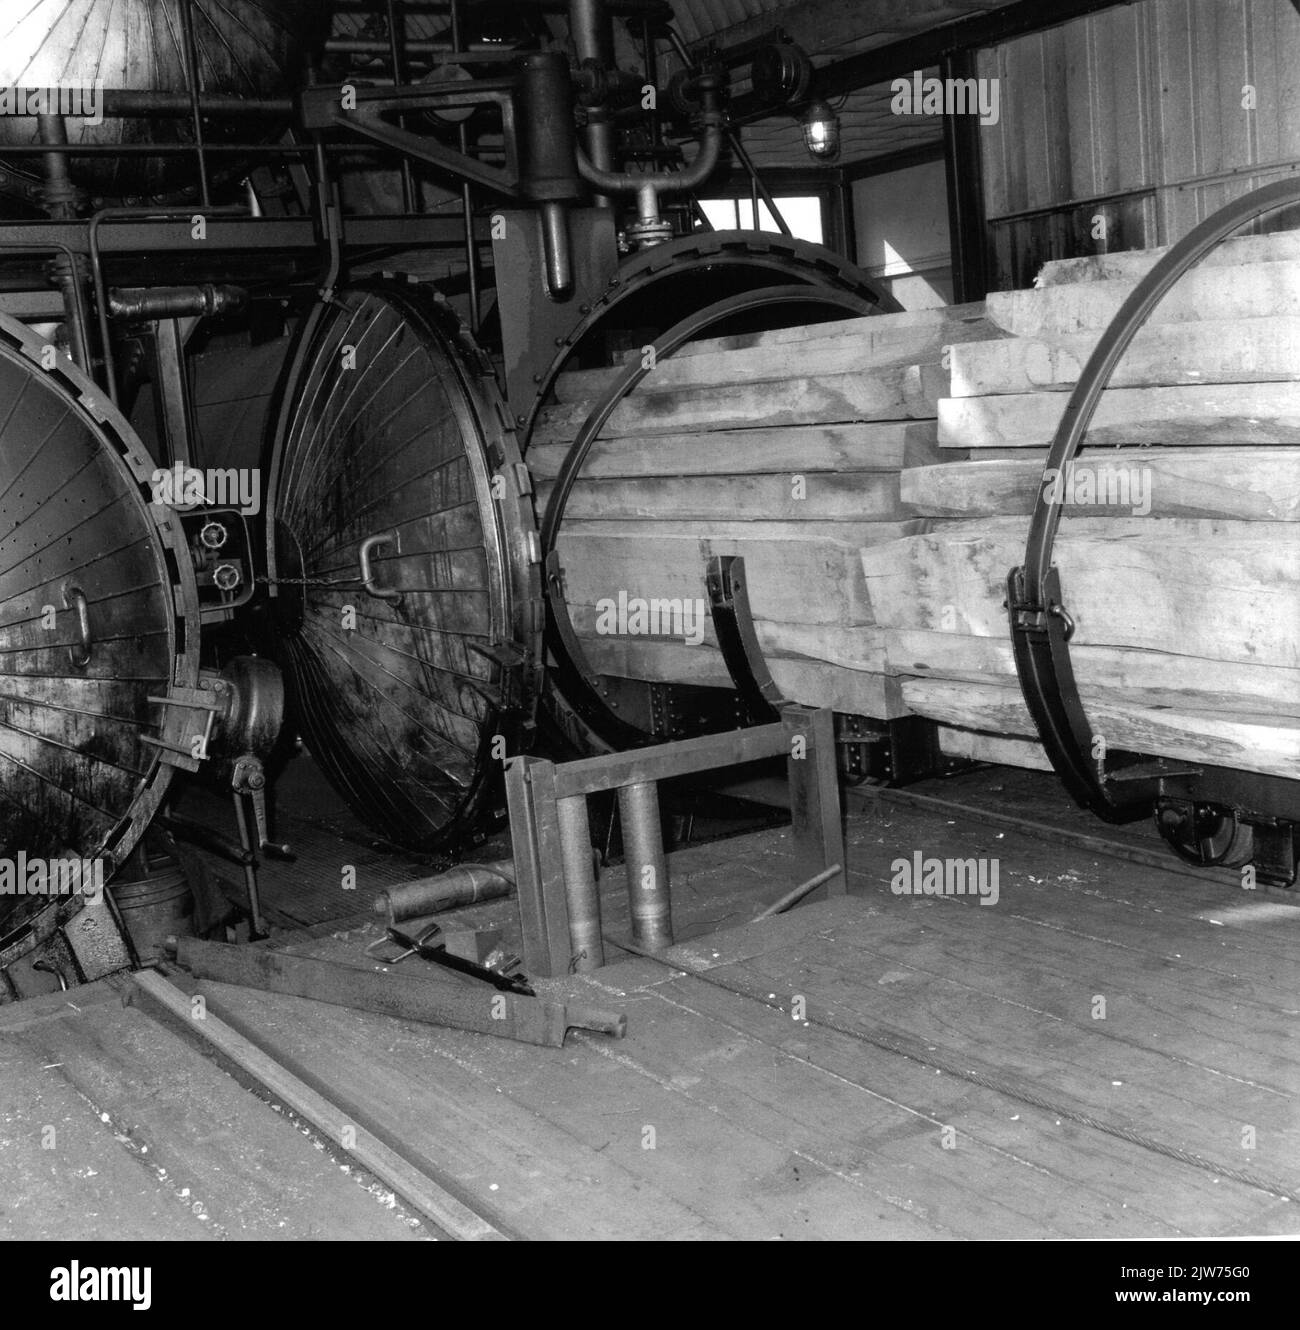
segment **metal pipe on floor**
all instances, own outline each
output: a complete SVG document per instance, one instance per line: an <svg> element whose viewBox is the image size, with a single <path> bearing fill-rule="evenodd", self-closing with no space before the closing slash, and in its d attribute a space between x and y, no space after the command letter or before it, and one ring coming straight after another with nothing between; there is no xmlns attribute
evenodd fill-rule
<svg viewBox="0 0 1300 1330"><path fill-rule="evenodd" d="M604 965L604 954L600 912L600 902L591 842L586 795L575 795L556 800L569 924L570 941L573 957L571 967L574 972L588 972Z"/></svg>
<svg viewBox="0 0 1300 1330"><path fill-rule="evenodd" d="M438 875L392 886L378 894L373 904L374 911L397 922L439 913L446 910L510 896L515 891L513 859L478 863L462 863Z"/></svg>
<svg viewBox="0 0 1300 1330"><path fill-rule="evenodd" d="M664 950L673 944L669 877L663 844L656 782L639 782L622 787L618 790L633 939L638 945L652 951Z"/></svg>
<svg viewBox="0 0 1300 1330"><path fill-rule="evenodd" d="M772 917L789 909L818 887L823 885L842 873L844 868L839 864L835 864L810 878L755 915L756 920Z"/></svg>

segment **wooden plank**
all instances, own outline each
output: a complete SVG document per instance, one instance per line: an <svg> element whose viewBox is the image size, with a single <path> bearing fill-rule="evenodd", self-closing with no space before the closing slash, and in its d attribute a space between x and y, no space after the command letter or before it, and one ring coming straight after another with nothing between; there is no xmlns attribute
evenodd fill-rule
<svg viewBox="0 0 1300 1330"><path fill-rule="evenodd" d="M894 719L910 713L897 679L890 675L847 669L825 663L770 659L768 665L774 681L788 700L848 714L881 719Z"/></svg>
<svg viewBox="0 0 1300 1330"><path fill-rule="evenodd" d="M103 1116L104 1153L136 1158L133 1166L151 1179L163 1204L173 1206L176 1221L193 1214L211 1237L268 1240L410 1240L415 1236L402 1214L388 1208L283 1115L273 1111L184 1038L135 1007L123 1007L120 1000L115 1005L84 1005L80 1015L29 1027L22 1040L43 1066L54 1070Z"/></svg>
<svg viewBox="0 0 1300 1330"><path fill-rule="evenodd" d="M1261 1218L1274 1203L1271 1195L1174 1165L1135 1144L1072 1126L1065 1130L1058 1116L954 1077L936 1075L932 1067L870 1047L850 1035L793 1022L788 1009L747 1000L686 978L656 990L676 1005L735 1032L730 1053L745 1067L744 1047L736 1046L744 1035L801 1063L809 1080L819 1071L842 1083L845 1113L862 1125L848 1159L870 1152L862 1175L868 1180L897 1163L925 1171L944 1127L953 1128L955 1149L944 1153L951 1166L897 1193L934 1225L978 1237L983 1224L1008 1221L1007 1208L1023 1216L1012 1223L1021 1237L1052 1230L1080 1236L1147 1237L1157 1232L1181 1233L1286 1231L1284 1222L1265 1227ZM730 1078L730 1062L717 1058L693 1072L705 1078L700 1094L710 1093L737 1112L718 1079ZM816 1098L793 1094L783 1108L791 1123L809 1131L807 1112L816 1108ZM873 1126L889 1105L900 1109L911 1129L891 1131ZM763 1106L771 1079L749 1088L749 1096ZM982 1202L973 1201L966 1187L982 1179ZM768 1077L780 1077L779 1063Z"/></svg>
<svg viewBox="0 0 1300 1330"><path fill-rule="evenodd" d="M1071 662L1083 697L1118 691L1134 703L1155 706L1166 704L1198 709L1230 711L1244 715L1300 715L1300 670L1238 662L1207 662L1197 657L1149 650L1134 650L1082 643L1071 645ZM877 629L890 669L900 674L957 681L1011 683L1017 678L1009 633L994 637L905 629Z"/></svg>
<svg viewBox="0 0 1300 1330"><path fill-rule="evenodd" d="M798 1191L825 1166L859 1190L857 1233L897 1234L900 1223L921 1221L938 1237L1018 1237L1034 1231L1085 1236L1092 1217L1063 1216L1047 1182L1034 1166L983 1145L940 1155L934 1148L944 1124L933 1116L932 1099L915 1091L902 1104L877 1067L834 1035L812 1037L802 1024L796 1040L789 1015L684 979L652 987L638 1004L638 1039L628 1063L649 1083L674 1086L691 1104L709 1108L720 1120L786 1149L798 1171ZM825 1042L831 1042L844 1060L826 1054ZM801 1211L809 1199L790 1197ZM857 1066L845 1065L851 1052L857 1053ZM1003 1101L1006 1116L1017 1111ZM622 965L610 977L621 978Z"/></svg>
<svg viewBox="0 0 1300 1330"><path fill-rule="evenodd" d="M1055 551L1068 608L1076 624L1075 644L1132 647L1218 661L1300 668L1300 646L1294 627L1300 620L1300 543L1291 524L1148 518L1095 519L1071 516L1065 521ZM1006 637L1005 582L1009 570L1024 561L1025 519L989 518L861 550L870 608L880 626Z"/></svg>
<svg viewBox="0 0 1300 1330"><path fill-rule="evenodd" d="M1089 445L1162 444L1182 446L1235 445L1239 446L1300 445L1300 383L1265 383L1261 384L1117 389L1105 392L1086 434ZM974 398L947 398L939 403L939 443L974 449L986 447L1044 447L1050 445L1068 402L1064 394L1048 392Z"/></svg>
<svg viewBox="0 0 1300 1330"><path fill-rule="evenodd" d="M1123 355L1108 384L1114 388L1279 381L1300 379L1300 318L1289 317L1199 321L1143 327ZM1100 337L1100 332L1066 336L1048 341L1035 338L1004 338L953 346L950 354L951 374L950 396L960 398L996 394L1068 390L1075 384Z"/></svg>
<svg viewBox="0 0 1300 1330"><path fill-rule="evenodd" d="M755 620L756 633L766 660L783 659L812 663L824 662L847 669L884 672L886 668L885 637L881 630L868 626L812 625ZM598 631L596 626L600 613L595 606L570 604L568 608L576 633L588 648L602 643L610 648L607 659L614 660L629 650L634 657L639 647L655 648L664 653L663 660L681 660L681 669L695 673L689 658L708 657L713 668L726 672L717 649L716 633L711 620L705 621L702 641L698 645Z"/></svg>
<svg viewBox="0 0 1300 1330"><path fill-rule="evenodd" d="M1125 499L1125 503L1091 503L1090 512L1122 514L1142 507L1155 517L1206 517L1283 522L1300 521L1300 448L1189 449L1122 449L1086 453L1068 467L1059 493L1065 496ZM901 474L900 499L922 514L960 517L1030 515L1043 489L1044 459L984 460L912 468Z"/></svg>
<svg viewBox="0 0 1300 1330"><path fill-rule="evenodd" d="M210 1011L203 1020L193 1020L190 997L155 971L141 971L133 975L133 981L149 996L255 1078L261 1084L334 1140L343 1144L369 1170L386 1182L448 1234L462 1240L500 1240L507 1235L366 1131L349 1120L348 1116Z"/></svg>
<svg viewBox="0 0 1300 1330"><path fill-rule="evenodd" d="M924 362L937 362L945 346L996 335L996 329L984 319L958 320L939 317L888 332L880 327L893 316L880 316L837 325L812 325L802 330L807 336L748 346L702 349L703 343L693 343L657 361L644 383L645 391L660 392L842 374L870 374ZM619 367L571 371L558 377L553 392L559 402L591 401L609 388L623 370ZM628 355L629 361L639 361L646 348ZM833 334L821 331L830 327L838 329Z"/></svg>
<svg viewBox="0 0 1300 1330"><path fill-rule="evenodd" d="M603 433L609 436L673 434L685 431L872 421L893 421L934 418L939 398L947 391L948 373L937 364L905 366L865 373L793 377L774 382L726 386L718 388L634 392L617 405ZM545 407L539 414L533 437L541 443L574 439L594 405L584 400Z"/></svg>
<svg viewBox="0 0 1300 1330"><path fill-rule="evenodd" d="M601 674L620 678L663 683L690 684L734 690L734 684L721 653L716 647L705 644L695 646L646 638L603 636L580 633L579 640L591 668Z"/></svg>
<svg viewBox="0 0 1300 1330"><path fill-rule="evenodd" d="M1203 319L1222 320L1300 316L1300 260L1233 266L1197 267L1188 272L1153 310L1147 325ZM989 294L986 302L988 319L1016 337L1059 336L1104 329L1113 319L1137 283L1125 280L1105 280Z"/></svg>
<svg viewBox="0 0 1300 1330"><path fill-rule="evenodd" d="M557 543L561 546L569 534L607 537L615 534L647 539L666 538L724 543L772 543L783 547L790 542L813 542L854 547L873 545L928 531L936 524L933 518L909 518L898 521L823 521L811 526L799 520L734 520L724 518L678 521L666 518L625 519L615 524L586 519L563 523Z"/></svg>
<svg viewBox="0 0 1300 1330"><path fill-rule="evenodd" d="M1168 251L1168 246L1050 261L1043 265L1035 281L1038 288L1104 280L1138 281ZM1291 230L1256 236L1241 236L1224 241L1200 261L1199 268L1234 267L1252 264L1291 261L1300 261L1300 231Z"/></svg>
<svg viewBox="0 0 1300 1330"><path fill-rule="evenodd" d="M706 525L724 513L731 519L808 522L833 521L893 521L913 515L911 509L900 501L898 472L847 472L753 476L681 477L579 481L570 494L565 511L565 519L586 519L608 522L663 517L674 522L697 521ZM537 502L544 510L553 486L541 482L536 486Z"/></svg>
<svg viewBox="0 0 1300 1330"><path fill-rule="evenodd" d="M0 1035L21 1032L32 1026L49 1021L78 1015L86 1009L103 1004L121 1004L121 993L108 980L99 980L78 986L75 991L50 993L27 998L0 1006Z"/></svg>
<svg viewBox="0 0 1300 1330"><path fill-rule="evenodd" d="M410 1159L418 1170L444 1180L474 1213L486 1215L502 1232L540 1239L599 1240L616 1233L627 1240L670 1237L686 1241L734 1233L720 1213L707 1216L670 1196L658 1179L628 1167L631 1153L611 1148L611 1119L593 1121L580 1110L594 1083L589 1068L596 1059L582 1046L558 1051L410 1024L395 1028L384 1018L286 997L215 985L210 1011L256 1040L268 1059L291 1066L297 1079L313 1087L327 1087L341 1124L356 1127L358 1140L374 1139ZM515 1099L517 1087L554 1067L557 1077L550 1104L557 1121ZM645 1100L622 1118L639 1151Z"/></svg>
<svg viewBox="0 0 1300 1330"><path fill-rule="evenodd" d="M1082 956L1050 989L1038 967L1013 963L1009 985L1000 981L1008 966L972 966L970 977L954 975L943 942L966 957L1009 926L1006 915L951 900L897 897L893 908L904 924L887 940L886 926L865 927L711 973L754 997L775 993L785 1006L796 993L806 995L809 1018L860 1031L869 1040L906 1049L912 1058L967 1082L998 1090L1021 1103L1051 1110L1078 1126L1166 1149L1176 1162L1220 1178L1246 1172L1259 1178L1263 1189L1293 1197L1300 1189L1295 1151L1298 1135L1292 1094L1145 1046L1091 1017L1090 999L1098 992L1122 990L1137 960L1108 952L1115 963L1099 974L1093 955ZM1242 1158L1241 1124L1256 1124L1261 1143L1257 1152ZM1045 929L1023 928L1018 957L1040 940ZM1068 938L1052 960L1059 966L1080 949L1078 938ZM1141 1004L1135 1002L1126 1029L1143 1026ZM918 948L917 930L923 927L937 931Z"/></svg>
<svg viewBox="0 0 1300 1330"><path fill-rule="evenodd" d="M830 708L843 713L885 719L908 715L898 679L882 667L878 669L853 668L821 661L792 659L769 655L765 658L774 680L785 698L810 706ZM731 689L735 686L720 653L707 647L691 647L639 638L584 637L581 644L593 669L615 677Z"/></svg>
<svg viewBox="0 0 1300 1330"><path fill-rule="evenodd" d="M826 539L742 540L633 534L620 527L619 534L590 534L590 528L564 535L558 546L564 570L566 600L595 605L625 592L629 597L681 599L706 603L705 572L708 557L717 554L739 554L745 557L750 603L755 618L792 623L848 624L872 622L858 546ZM701 622L707 610L697 614Z"/></svg>
<svg viewBox="0 0 1300 1330"><path fill-rule="evenodd" d="M856 339L870 354L888 348L892 358L905 357L912 346L926 346L937 340L944 343L960 339L965 329L975 336L987 328L983 302L963 304L837 320L702 339L688 343L675 354L675 358L812 342L839 342L846 338Z"/></svg>
<svg viewBox="0 0 1300 1330"><path fill-rule="evenodd" d="M162 1242L212 1240L221 1236L193 1213L188 1203L165 1187L143 1166L140 1155L118 1140L112 1124L51 1063L16 1036L0 1035L0 1074L5 1088L0 1122L3 1132L4 1202L0 1209L0 1238L7 1242L144 1241Z"/></svg>
<svg viewBox="0 0 1300 1330"><path fill-rule="evenodd" d="M1233 713L1173 708L1146 708L1112 695L1090 695L1084 702L1095 735L1103 738L1109 747L1291 778L1300 764L1300 718L1244 716ZM903 699L912 711L951 726L1021 738L1036 736L1037 732L1018 687L932 679L905 679L902 683Z"/></svg>
<svg viewBox="0 0 1300 1330"><path fill-rule="evenodd" d="M940 752L947 756L974 762L987 763L1051 772L1053 768L1040 743L1034 741L987 734L940 724L936 728Z"/></svg>
<svg viewBox="0 0 1300 1330"><path fill-rule="evenodd" d="M620 438L609 433L595 442L584 464L582 477L593 479L671 475L790 475L846 471L889 471L941 461L935 421L915 421L755 428L710 431L705 441L696 433ZM534 441L527 454L528 467L539 481L556 477L569 450L569 441L547 444Z"/></svg>

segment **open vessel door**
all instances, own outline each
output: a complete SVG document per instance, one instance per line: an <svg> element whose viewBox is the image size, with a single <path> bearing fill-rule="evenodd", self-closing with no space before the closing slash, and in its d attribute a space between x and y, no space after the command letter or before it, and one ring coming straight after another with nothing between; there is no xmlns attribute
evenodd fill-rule
<svg viewBox="0 0 1300 1330"><path fill-rule="evenodd" d="M271 463L269 561L273 599L272 628L296 720L313 755L357 814L392 842L425 850L472 838L497 799L504 755L518 753L533 713L543 614L536 534L528 477L490 367L447 302L418 284L389 280L341 289L308 317L284 388Z"/></svg>
<svg viewBox="0 0 1300 1330"><path fill-rule="evenodd" d="M181 523L154 482L154 465L130 427L97 387L38 337L7 316L0 316L0 708L0 858L6 860L99 859L107 879L136 844L162 799L175 766L198 767L206 714L189 706L198 680L198 605L193 570ZM31 935L35 917L55 912L46 895L14 895L11 882L0 896L0 961L10 953L17 932ZM81 902L65 900L57 907L66 913Z"/></svg>

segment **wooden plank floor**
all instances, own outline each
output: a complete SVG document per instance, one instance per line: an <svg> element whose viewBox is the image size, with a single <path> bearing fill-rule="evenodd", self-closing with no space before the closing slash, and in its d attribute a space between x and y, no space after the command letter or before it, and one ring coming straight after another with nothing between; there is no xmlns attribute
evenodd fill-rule
<svg viewBox="0 0 1300 1330"><path fill-rule="evenodd" d="M534 1238L1127 1237L1300 1232L1300 1064L1293 1043L1300 907L1179 872L1124 862L938 811L882 805L850 815L850 896L758 923L746 922L800 876L783 830L698 847L671 857L680 942L663 964L633 956L544 988L628 1012L626 1040L576 1033L563 1050L542 1049L213 984L213 1010L330 1096L348 1114L512 1234ZM119 1023L148 1019L104 1003L71 1038L58 1020L0 1039L0 1056L65 1064L56 1074L96 1103L114 1082L105 1065ZM999 903L892 894L892 863L914 853L998 860ZM255 1170L237 1149L220 1161L231 1181L211 1193L227 1227L237 1226L240 1188L256 1199ZM169 1125L144 1089L120 1096L115 1112L153 1113L160 1147L196 1113L173 1095ZM374 926L304 943L315 954L356 960ZM605 880L606 932L623 937L627 918L617 869ZM124 1081L147 1083L152 1043L133 1026ZM205 1150L169 1143L171 1168L201 1171ZM508 922L510 906L498 903L468 916ZM321 1224L363 1222L345 1205Z"/></svg>
<svg viewBox="0 0 1300 1330"><path fill-rule="evenodd" d="M0 1239L305 1239L402 1240L432 1236L390 1194L343 1157L336 1158L284 1115L253 1094L179 1033L135 1006L124 1006L117 985L102 981L55 998L41 998L0 1010Z"/></svg>

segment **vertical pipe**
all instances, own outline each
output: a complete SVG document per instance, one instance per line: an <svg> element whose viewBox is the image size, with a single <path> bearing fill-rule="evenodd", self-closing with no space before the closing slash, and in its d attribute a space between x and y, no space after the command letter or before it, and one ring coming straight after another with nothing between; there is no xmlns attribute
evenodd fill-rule
<svg viewBox="0 0 1300 1330"><path fill-rule="evenodd" d="M647 16L642 21L642 33L644 52L644 78L647 85L658 88L658 66L655 39L652 32L650 20ZM657 108L650 114L651 143L658 148L662 140L662 130Z"/></svg>
<svg viewBox="0 0 1300 1330"><path fill-rule="evenodd" d="M639 782L620 788L619 797L633 939L638 946L650 951L661 951L672 945L670 886L662 839L657 788L655 782Z"/></svg>
<svg viewBox="0 0 1300 1330"><path fill-rule="evenodd" d="M561 298L571 291L573 284L572 260L568 229L566 205L562 202L549 201L541 204L540 213L543 232L543 246L548 289L553 297Z"/></svg>
<svg viewBox="0 0 1300 1330"><path fill-rule="evenodd" d="M614 68L612 22L603 0L569 0L569 26L579 66L590 60L605 71ZM611 171L615 168L615 127L606 107L596 106L589 108L587 125L583 133L585 151L592 162L600 170ZM607 194L593 194L593 201L597 207L611 208L614 202Z"/></svg>
<svg viewBox="0 0 1300 1330"><path fill-rule="evenodd" d="M573 956L571 967L576 972L588 972L604 965L599 893L595 873L586 800L586 795L575 795L556 800L569 920L570 938Z"/></svg>
<svg viewBox="0 0 1300 1330"><path fill-rule="evenodd" d="M404 13L399 20L397 0L387 0L387 19L389 31L390 53L394 87L402 86L404 80L403 46L405 35L405 18ZM404 213L410 214L415 211L414 197L415 193L411 163L409 157L402 155L400 170ZM397 123L403 123L400 116Z"/></svg>
<svg viewBox="0 0 1300 1330"><path fill-rule="evenodd" d="M206 209L211 203L210 184L207 169L200 105L199 68L193 21L192 0L181 0L181 11L184 51L189 85L191 111L200 184L201 203Z"/></svg>
<svg viewBox="0 0 1300 1330"><path fill-rule="evenodd" d="M69 252L54 258L53 269L63 300L70 355L76 365L89 375L92 371L89 337L85 319L81 288L82 275L76 258ZM51 217L57 220L70 220L75 217L77 191L70 177L68 155L58 152L44 154L44 200ZM38 131L42 142L53 146L68 144L65 120L60 115L42 114L38 116Z"/></svg>
<svg viewBox="0 0 1300 1330"><path fill-rule="evenodd" d="M479 326L480 294L477 245L473 230L473 198L470 185L467 181L462 183L461 191L462 213L465 230L465 254L466 258L469 308L469 320L471 332L477 334ZM463 51L459 0L450 0L451 43L455 54ZM458 126L458 147L462 155L468 155L468 128L463 120Z"/></svg>

